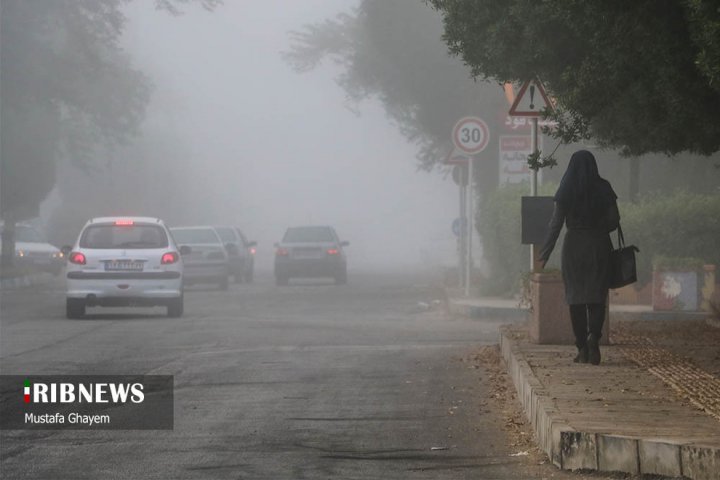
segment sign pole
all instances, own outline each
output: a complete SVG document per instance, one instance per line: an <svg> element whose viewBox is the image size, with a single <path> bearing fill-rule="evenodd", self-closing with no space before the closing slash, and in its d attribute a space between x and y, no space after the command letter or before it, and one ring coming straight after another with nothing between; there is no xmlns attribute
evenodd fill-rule
<svg viewBox="0 0 720 480"><path fill-rule="evenodd" d="M458 284L461 288L464 287L465 276L464 272L465 258L465 236L466 224L465 220L466 216L466 187L464 186L465 182L461 179L459 190L460 197L459 198L459 205L460 231L458 237L458 266L459 282Z"/></svg>
<svg viewBox="0 0 720 480"><path fill-rule="evenodd" d="M470 297L472 265L472 243L474 224L474 215L473 211L474 195L474 157L469 155L468 160L467 202L467 240L466 244L467 254L467 260L465 274L466 274L465 289L465 296Z"/></svg>
<svg viewBox="0 0 720 480"><path fill-rule="evenodd" d="M531 150L534 155L538 149L538 117L531 117ZM537 244L532 244L530 247L530 271L532 272L536 270L536 262L539 256L539 248ZM538 182L538 169L532 169L531 196L537 196Z"/></svg>

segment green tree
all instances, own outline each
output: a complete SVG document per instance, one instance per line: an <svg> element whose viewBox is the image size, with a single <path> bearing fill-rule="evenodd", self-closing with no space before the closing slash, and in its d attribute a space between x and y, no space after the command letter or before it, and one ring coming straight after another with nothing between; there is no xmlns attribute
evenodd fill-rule
<svg viewBox="0 0 720 480"><path fill-rule="evenodd" d="M559 135L568 134L570 140L586 134L593 136L600 145L621 149L622 154L634 156L655 152L674 154L685 151L708 155L720 149L720 122L716 121L720 102L719 72L720 46L720 10L715 0L642 0L633 2L580 0L561 0L550 2L475 0L429 0L444 15L445 38L451 53L461 56L475 77L507 81L518 81L538 76L545 82L558 102Z"/></svg>
<svg viewBox="0 0 720 480"><path fill-rule="evenodd" d="M87 169L93 166L93 154L99 146L109 147L125 143L137 134L151 91L150 83L142 73L134 69L118 43L126 21L121 7L130 0L61 0L45 1L3 0L0 10L0 126L0 213L4 221L2 240L2 266L10 266L14 257L14 226L17 221L37 215L38 206L55 185L57 159L64 156ZM179 5L193 0L156 0L157 7L173 14L180 14ZM198 0L206 9L214 8L220 0Z"/></svg>

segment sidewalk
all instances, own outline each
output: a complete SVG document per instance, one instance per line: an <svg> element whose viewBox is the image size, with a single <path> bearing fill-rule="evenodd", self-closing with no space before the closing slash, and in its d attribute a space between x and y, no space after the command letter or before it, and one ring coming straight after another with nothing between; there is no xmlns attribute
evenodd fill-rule
<svg viewBox="0 0 720 480"><path fill-rule="evenodd" d="M601 365L574 364L575 347L570 345L541 345L530 343L524 321L525 312L517 308L517 302L497 299L472 300L451 298L448 303L451 311L477 318L506 318L514 324L500 328L500 341L502 353L524 410L536 433L536 441L557 467L568 470L583 469L682 477L698 480L720 479L720 327L706 319L708 314L659 314L647 308L611 307L610 345L601 348L603 357Z"/></svg>

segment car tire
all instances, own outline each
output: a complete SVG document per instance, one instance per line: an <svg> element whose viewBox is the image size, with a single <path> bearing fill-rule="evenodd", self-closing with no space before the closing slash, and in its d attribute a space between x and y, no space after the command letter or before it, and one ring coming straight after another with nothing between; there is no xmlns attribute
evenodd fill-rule
<svg viewBox="0 0 720 480"><path fill-rule="evenodd" d="M228 290L229 286L229 279L227 276L220 279L218 286L219 289L223 291L224 291Z"/></svg>
<svg viewBox="0 0 720 480"><path fill-rule="evenodd" d="M276 285L279 286L287 286L289 282L289 278L284 276L276 276Z"/></svg>
<svg viewBox="0 0 720 480"><path fill-rule="evenodd" d="M66 317L69 319L78 319L84 317L86 307L84 299L68 298L66 300Z"/></svg>
<svg viewBox="0 0 720 480"><path fill-rule="evenodd" d="M181 296L177 298L171 299L167 306L167 316L171 318L178 318L182 316L184 312L184 298L181 294Z"/></svg>

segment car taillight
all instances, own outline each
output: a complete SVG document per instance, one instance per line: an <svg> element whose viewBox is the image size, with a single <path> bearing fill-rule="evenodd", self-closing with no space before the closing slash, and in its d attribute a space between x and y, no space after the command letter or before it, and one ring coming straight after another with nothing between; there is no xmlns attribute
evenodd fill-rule
<svg viewBox="0 0 720 480"><path fill-rule="evenodd" d="M339 250L338 249L330 248L332 249L328 249L327 252L328 255L337 255L339 254Z"/></svg>
<svg viewBox="0 0 720 480"><path fill-rule="evenodd" d="M86 263L86 259L85 255L79 252L72 252L69 256L68 258L70 262L71 263L81 265L85 265Z"/></svg>
<svg viewBox="0 0 720 480"><path fill-rule="evenodd" d="M257 250L256 249L255 247L251 247L249 250L251 254L251 255L255 255Z"/></svg>
<svg viewBox="0 0 720 480"><path fill-rule="evenodd" d="M179 255L175 252L169 252L164 254L163 253L161 260L161 264L172 264L176 263L179 259Z"/></svg>
<svg viewBox="0 0 720 480"><path fill-rule="evenodd" d="M119 219L121 220L117 220L114 222L116 226L130 226L134 225L134 221L133 220L125 219Z"/></svg>
<svg viewBox="0 0 720 480"><path fill-rule="evenodd" d="M288 249L284 248L277 248L276 252L276 256L288 256L289 254L289 253Z"/></svg>

